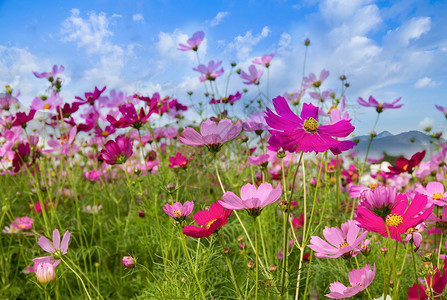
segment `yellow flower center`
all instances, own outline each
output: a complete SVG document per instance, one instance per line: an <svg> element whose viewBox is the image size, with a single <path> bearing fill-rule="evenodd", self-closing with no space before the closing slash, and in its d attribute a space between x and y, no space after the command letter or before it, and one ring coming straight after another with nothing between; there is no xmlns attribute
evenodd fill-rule
<svg viewBox="0 0 447 300"><path fill-rule="evenodd" d="M375 184L369 184L369 188L372 190L376 190L374 189L378 188L378 183L373 183Z"/></svg>
<svg viewBox="0 0 447 300"><path fill-rule="evenodd" d="M349 246L349 244L345 239L344 243L340 244L339 247L340 248L347 246Z"/></svg>
<svg viewBox="0 0 447 300"><path fill-rule="evenodd" d="M432 196L433 199L438 200L444 197L443 196L441 193L434 193Z"/></svg>
<svg viewBox="0 0 447 300"><path fill-rule="evenodd" d="M23 229L27 226L25 224L21 224L19 227L22 229Z"/></svg>
<svg viewBox="0 0 447 300"><path fill-rule="evenodd" d="M180 217L181 215L181 211L180 210L176 210L175 209L174 214L176 217Z"/></svg>
<svg viewBox="0 0 447 300"><path fill-rule="evenodd" d="M408 167L408 165L404 165L403 170L406 171L407 171Z"/></svg>
<svg viewBox="0 0 447 300"><path fill-rule="evenodd" d="M43 107L43 109L50 109L51 107L51 105L47 103L48 104L44 104Z"/></svg>
<svg viewBox="0 0 447 300"><path fill-rule="evenodd" d="M311 117L309 117L304 121L304 125L303 125L306 132L312 133L316 132L319 127L319 125L318 121Z"/></svg>
<svg viewBox="0 0 447 300"><path fill-rule="evenodd" d="M209 229L210 227L217 219L213 219L211 220L208 222L207 221L206 228Z"/></svg>
<svg viewBox="0 0 447 300"><path fill-rule="evenodd" d="M108 136L109 134L109 132L107 131L103 131L102 134L104 136Z"/></svg>
<svg viewBox="0 0 447 300"><path fill-rule="evenodd" d="M389 226L393 227L397 227L403 223L403 217L395 213L393 214L391 214L386 217L386 224Z"/></svg>

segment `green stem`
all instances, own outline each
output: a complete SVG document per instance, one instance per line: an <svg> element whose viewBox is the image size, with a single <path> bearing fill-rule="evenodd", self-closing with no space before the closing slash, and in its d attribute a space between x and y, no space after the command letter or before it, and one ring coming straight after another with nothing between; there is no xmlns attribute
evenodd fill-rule
<svg viewBox="0 0 447 300"><path fill-rule="evenodd" d="M229 268L233 283L234 286L238 295L239 299L243 299L241 292L236 279L232 265L230 258L229 259L228 254L224 254L225 257L227 262L228 268ZM221 244L223 249L225 249L225 244L224 242L222 230L219 230L218 234L219 234ZM256 292L257 294L257 291Z"/></svg>
<svg viewBox="0 0 447 300"><path fill-rule="evenodd" d="M421 296L420 294L418 281L417 276L418 278L417 273L416 260L413 248L413 243L411 243L411 249L413 264L415 280L415 282L418 294L418 299L421 300Z"/></svg>
<svg viewBox="0 0 447 300"><path fill-rule="evenodd" d="M65 265L77 276L81 283L85 292L86 293L89 300L91 300L92 299L90 295L89 294L88 290L87 290L83 280L82 279L78 273L65 262L65 260L61 258L62 262L64 262Z"/></svg>
<svg viewBox="0 0 447 300"><path fill-rule="evenodd" d="M159 288L164 299L167 299L166 295L165 295L163 287L161 285L153 273L145 266L141 264L138 264L141 266L152 276Z"/></svg>
<svg viewBox="0 0 447 300"><path fill-rule="evenodd" d="M258 273L259 275L258 268L258 260L259 262L258 255L258 251L257 232L257 219L258 218L254 217L254 227L255 245L255 258L256 256L255 263L256 272L255 287L255 300L257 300L258 296Z"/></svg>

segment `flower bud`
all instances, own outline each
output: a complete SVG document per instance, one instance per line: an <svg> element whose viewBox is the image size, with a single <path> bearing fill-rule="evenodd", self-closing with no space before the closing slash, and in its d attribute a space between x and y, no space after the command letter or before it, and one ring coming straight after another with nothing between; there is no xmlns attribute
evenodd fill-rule
<svg viewBox="0 0 447 300"><path fill-rule="evenodd" d="M223 254L226 255L230 253L232 251L228 248L226 248L223 250Z"/></svg>
<svg viewBox="0 0 447 300"><path fill-rule="evenodd" d="M145 215L145 214L144 210L139 210L138 213L139 217L143 218Z"/></svg>
<svg viewBox="0 0 447 300"><path fill-rule="evenodd" d="M306 38L304 42L305 47L306 46L309 46L310 44L310 39L308 38Z"/></svg>
<svg viewBox="0 0 447 300"><path fill-rule="evenodd" d="M388 248L384 247L383 247L379 249L381 250L380 251L383 253L387 253L388 252Z"/></svg>
<svg viewBox="0 0 447 300"><path fill-rule="evenodd" d="M275 272L277 269L278 268L274 265L272 265L269 267L269 271L271 272Z"/></svg>
<svg viewBox="0 0 447 300"><path fill-rule="evenodd" d="M166 189L169 193L170 192L174 191L176 187L174 183L169 183L168 185L167 183Z"/></svg>
<svg viewBox="0 0 447 300"><path fill-rule="evenodd" d="M36 275L37 279L41 284L45 285L56 280L56 273L52 264L50 263L44 263L42 264L38 264L36 268Z"/></svg>
<svg viewBox="0 0 447 300"><path fill-rule="evenodd" d="M135 262L134 258L133 258L130 256L124 256L122 260L122 262L125 267L130 269L134 267L135 266Z"/></svg>
<svg viewBox="0 0 447 300"><path fill-rule="evenodd" d="M255 265L256 264L254 260L250 260L247 264L247 267L250 269L254 269Z"/></svg>
<svg viewBox="0 0 447 300"><path fill-rule="evenodd" d="M231 67L235 67L237 65L236 62L234 62L234 61L230 63Z"/></svg>

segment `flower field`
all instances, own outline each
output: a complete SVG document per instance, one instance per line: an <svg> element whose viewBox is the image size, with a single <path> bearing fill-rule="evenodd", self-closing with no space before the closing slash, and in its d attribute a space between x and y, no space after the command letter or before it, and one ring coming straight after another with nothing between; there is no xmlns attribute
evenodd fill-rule
<svg viewBox="0 0 447 300"><path fill-rule="evenodd" d="M447 147L440 133L431 133L431 147L407 157L368 157L376 136L376 126L388 113L405 105L405 98L385 102L371 96L367 99L358 98L354 105L348 105L345 93L351 84L345 75L339 76L340 85L338 93L326 86L331 72L305 73L306 57L311 41L304 40L303 75L295 91L273 96L269 91L270 66L275 63L275 53L255 58L247 69L239 68L237 64L213 60L202 64L199 52L205 33L199 31L177 46L178 51L197 54L197 65L191 69L203 86L203 95L184 90L184 95L131 94L96 86L72 99L64 99L63 65L56 65L49 71L35 70L34 76L46 89L46 93L35 97L29 109L20 104L20 87L6 86L0 97L0 159L1 164L0 259L0 299L415 299L444 299L447 282L447 243L444 234L447 227ZM378 116L372 128L366 153L358 154L355 127L350 116L351 110L363 110ZM245 83L243 90L232 90L233 81ZM447 107L438 105L432 109L447 116Z"/></svg>

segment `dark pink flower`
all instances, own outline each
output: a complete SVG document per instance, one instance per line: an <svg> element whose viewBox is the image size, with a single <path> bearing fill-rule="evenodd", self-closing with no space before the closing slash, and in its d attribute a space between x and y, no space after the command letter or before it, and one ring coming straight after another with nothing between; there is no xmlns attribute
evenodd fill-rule
<svg viewBox="0 0 447 300"><path fill-rule="evenodd" d="M338 141L332 137L346 137L355 129L348 120L341 120L335 124L327 125L320 125L318 121L318 108L310 104L304 104L301 113L301 117L299 117L292 111L283 97L279 96L272 100L278 116L267 107L265 120L272 129L270 132L272 136L269 141L269 145L273 151L280 147L290 152L300 151L309 152L323 152L330 149L334 154L338 154L357 145L351 141Z"/></svg>
<svg viewBox="0 0 447 300"><path fill-rule="evenodd" d="M368 102L366 102L363 98L359 97L358 102L361 105L367 107L375 107L377 112L379 113L383 112L384 109L394 109L399 108L403 106L403 104L397 104L401 99L401 97L397 98L396 100L391 103L379 103L376 99L371 96L370 96L368 100Z"/></svg>
<svg viewBox="0 0 447 300"><path fill-rule="evenodd" d="M131 139L127 137L123 136L118 136L115 141L111 140L104 145L105 149L101 150L101 157L107 164L111 165L120 164L124 164L128 158L132 156L133 152L132 150L133 144Z"/></svg>
<svg viewBox="0 0 447 300"><path fill-rule="evenodd" d="M200 44L204 38L204 32L202 31L196 31L191 38L187 40L187 44L189 45L181 44L179 44L179 46L178 50L185 51L194 50L192 51L197 51Z"/></svg>
<svg viewBox="0 0 447 300"><path fill-rule="evenodd" d="M12 126L20 126L24 128L25 128L28 122L34 119L34 116L37 110L31 109L28 115L26 113L22 112L17 112L16 115L15 120L12 124Z"/></svg>
<svg viewBox="0 0 447 300"><path fill-rule="evenodd" d="M94 103L101 95L104 91L105 91L106 87L105 85L102 90L99 90L95 85L95 89L94 92L86 92L85 95L85 99L83 99L79 97L76 96L75 99L80 100L80 102L74 102L74 104L81 105L87 104L94 105Z"/></svg>
<svg viewBox="0 0 447 300"><path fill-rule="evenodd" d="M129 269L133 268L135 265L135 261L133 257L129 256L125 256L122 258L122 262L125 267Z"/></svg>
<svg viewBox="0 0 447 300"><path fill-rule="evenodd" d="M249 68L249 72L250 74L245 73L243 70L240 71L240 75L241 79L246 80L242 83L249 85L253 84L254 85L259 85L260 83L260 78L262 77L263 73L263 71L261 70L257 70L255 65L250 65Z"/></svg>
<svg viewBox="0 0 447 300"><path fill-rule="evenodd" d="M209 81L213 81L224 73L224 69L222 68L219 69L222 63L222 61L216 61L216 62L213 60L209 61L208 66L201 64L196 68L193 68L193 70L203 74L200 78L200 81L203 82L209 80Z"/></svg>
<svg viewBox="0 0 447 300"><path fill-rule="evenodd" d="M355 219L361 228L378 233L385 237L388 237L386 224L390 233L390 238L402 242L401 235L405 233L410 228L415 227L428 218L432 211L433 206L431 206L427 209L424 208L427 206L428 200L426 195L417 194L408 206L407 196L404 194L399 194L396 203L392 208L389 214L385 215L383 209L380 214L361 205L357 210Z"/></svg>
<svg viewBox="0 0 447 300"><path fill-rule="evenodd" d="M170 161L169 167L174 169L181 168L186 168L188 164L189 160L179 152L178 151L175 157L169 157L169 163Z"/></svg>
<svg viewBox="0 0 447 300"><path fill-rule="evenodd" d="M210 207L209 211L200 211L195 214L194 217L195 222L202 227L188 225L183 228L183 234L189 236L197 238L208 237L212 234L218 230L227 223L228 219L232 212L232 210L228 209L224 209L218 202L214 202Z"/></svg>
<svg viewBox="0 0 447 300"><path fill-rule="evenodd" d="M142 127L147 121L150 115L145 113L142 107L138 115L134 105L135 104L129 103L126 104L122 105L119 109L122 115L121 119L117 120L111 115L107 115L107 120L116 128L121 128L132 127L138 129Z"/></svg>

